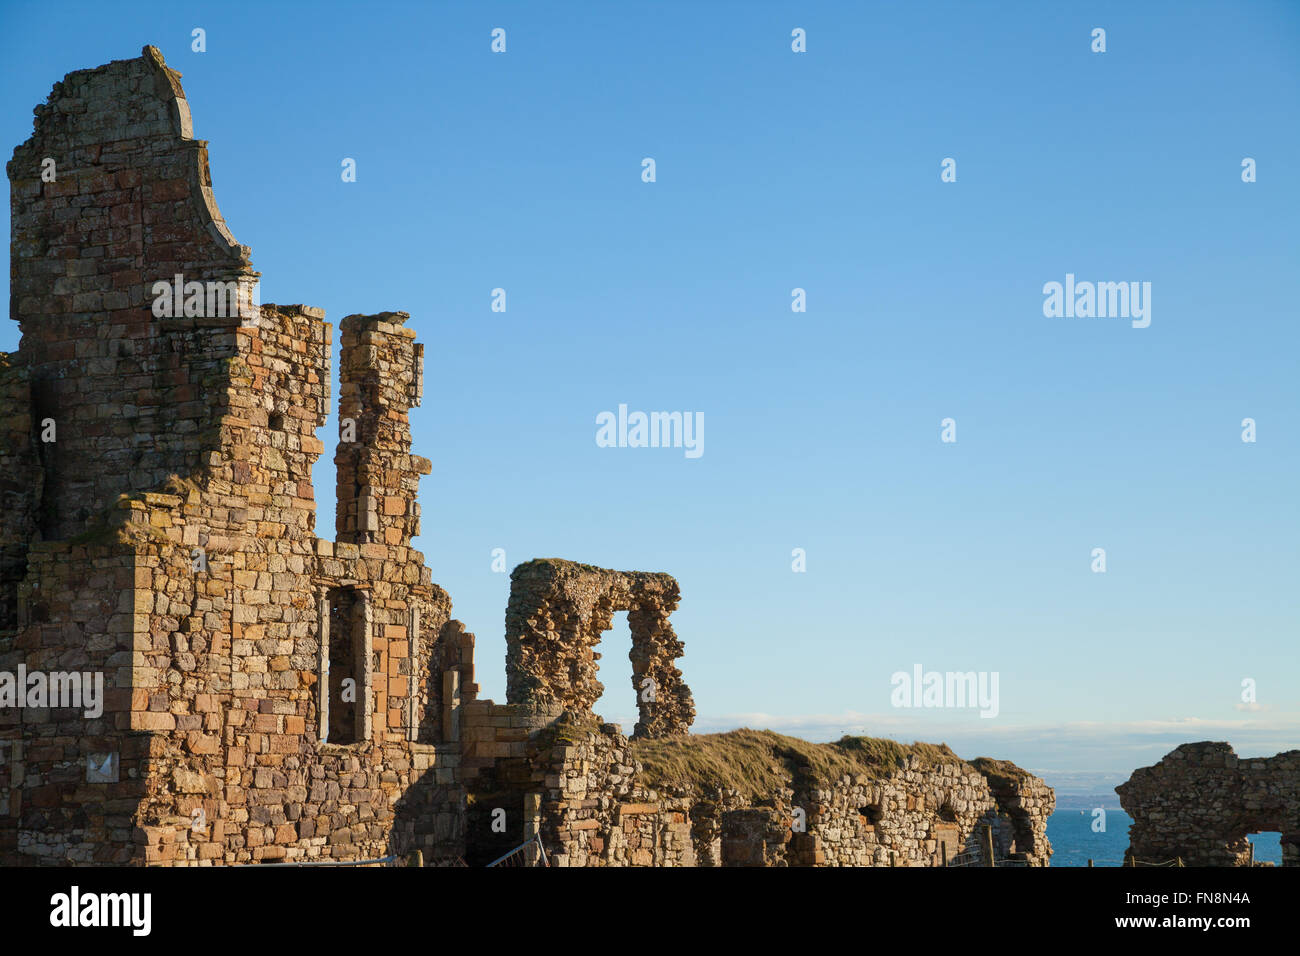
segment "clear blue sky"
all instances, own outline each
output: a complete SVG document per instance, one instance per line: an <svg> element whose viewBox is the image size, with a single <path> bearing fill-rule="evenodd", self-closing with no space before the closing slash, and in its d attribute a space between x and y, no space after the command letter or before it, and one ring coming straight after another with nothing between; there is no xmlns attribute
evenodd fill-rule
<svg viewBox="0 0 1300 956"><path fill-rule="evenodd" d="M503 629L509 575L491 572L491 549L504 548L510 566L539 555L676 575L684 596L674 620L704 731L759 724L826 740L847 731L949 741L964 757L989 752L1034 768L1129 771L1185 740L1230 739L1245 753L1300 747L1297 265L1300 261L1300 4L910 4L219 4L135 4L5 4L0 16L0 130L6 151L31 135L31 110L64 74L158 46L183 79L224 217L263 275L262 301L319 305L333 322L350 313L405 309L427 350L425 404L413 414L416 451L435 463L421 487L425 559L478 640L477 670L486 695L504 700ZM892 709L890 675L919 663L929 670L999 671L1001 714ZM594 418L618 407L703 412L706 452L596 447ZM1044 318L1042 285L1065 278L1152 283L1152 320ZM605 716L631 724L625 623L605 641ZM332 534L334 418L315 475L323 536ZM1258 708L1239 707L1245 677L1258 680ZM807 313L791 313L792 288L807 289ZM791 53L792 28L806 29L808 53ZM1092 28L1107 30L1107 53L1090 52ZM1092 548L1107 549L1107 573L1090 571ZM939 181L944 157L957 159L957 183ZM1258 182L1241 182L1242 158L1257 160ZM342 158L357 160L357 183L341 182ZM657 160L657 183L641 182L642 158ZM507 30L507 53L490 52L494 27ZM807 573L790 571L794 547L807 549ZM507 313L489 310L495 287L507 289ZM939 441L945 417L957 420L957 443ZM1240 441L1244 417L1257 420L1258 442ZM207 52L190 51L192 28L206 29ZM16 348L17 327L6 322L0 348Z"/></svg>

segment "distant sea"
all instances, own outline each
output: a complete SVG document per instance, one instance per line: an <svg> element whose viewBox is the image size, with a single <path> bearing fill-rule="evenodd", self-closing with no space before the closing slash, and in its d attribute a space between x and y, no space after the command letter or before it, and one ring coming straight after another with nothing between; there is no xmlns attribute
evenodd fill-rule
<svg viewBox="0 0 1300 956"><path fill-rule="evenodd" d="M1055 867L1086 866L1089 858L1098 866L1121 866L1128 844L1128 831L1133 819L1117 807L1106 807L1104 803L1094 803L1105 808L1105 832L1093 832L1093 809L1059 809L1048 818L1047 835L1053 849L1051 865ZM1262 833L1248 836L1255 847L1255 859L1281 865L1280 833Z"/></svg>

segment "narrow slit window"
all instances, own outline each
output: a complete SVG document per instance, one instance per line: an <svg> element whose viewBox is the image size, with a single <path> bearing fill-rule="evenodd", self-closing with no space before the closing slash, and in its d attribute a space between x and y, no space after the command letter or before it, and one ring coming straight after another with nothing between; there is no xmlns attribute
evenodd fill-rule
<svg viewBox="0 0 1300 956"><path fill-rule="evenodd" d="M328 598L329 626L328 683L329 687L328 742L336 744L357 743L364 739L362 715L368 689L366 685L362 654L361 617L356 592L348 587L330 590Z"/></svg>

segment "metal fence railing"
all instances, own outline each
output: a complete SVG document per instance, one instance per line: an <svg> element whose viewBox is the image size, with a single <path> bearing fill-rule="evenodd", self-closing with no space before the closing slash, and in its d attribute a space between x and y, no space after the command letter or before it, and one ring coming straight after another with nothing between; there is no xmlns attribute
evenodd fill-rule
<svg viewBox="0 0 1300 956"><path fill-rule="evenodd" d="M539 834L535 835L524 843L486 865L490 867L548 867L549 863Z"/></svg>

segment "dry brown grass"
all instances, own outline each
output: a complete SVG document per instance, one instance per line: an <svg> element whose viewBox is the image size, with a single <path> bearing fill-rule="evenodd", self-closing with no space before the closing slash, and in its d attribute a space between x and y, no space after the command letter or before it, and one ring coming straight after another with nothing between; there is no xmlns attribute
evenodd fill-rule
<svg viewBox="0 0 1300 956"><path fill-rule="evenodd" d="M1013 786L1032 776L1029 772L1009 761L986 757L979 757L969 762L994 785L1001 786Z"/></svg>
<svg viewBox="0 0 1300 956"><path fill-rule="evenodd" d="M945 745L918 743L907 746L888 739L846 736L836 742L822 745L764 730L742 729L726 733L633 741L630 754L644 766L640 781L652 787L680 787L698 790L733 788L749 799L768 798L796 778L829 785L847 774L881 778L900 770L907 756L917 756L927 765L963 762Z"/></svg>

